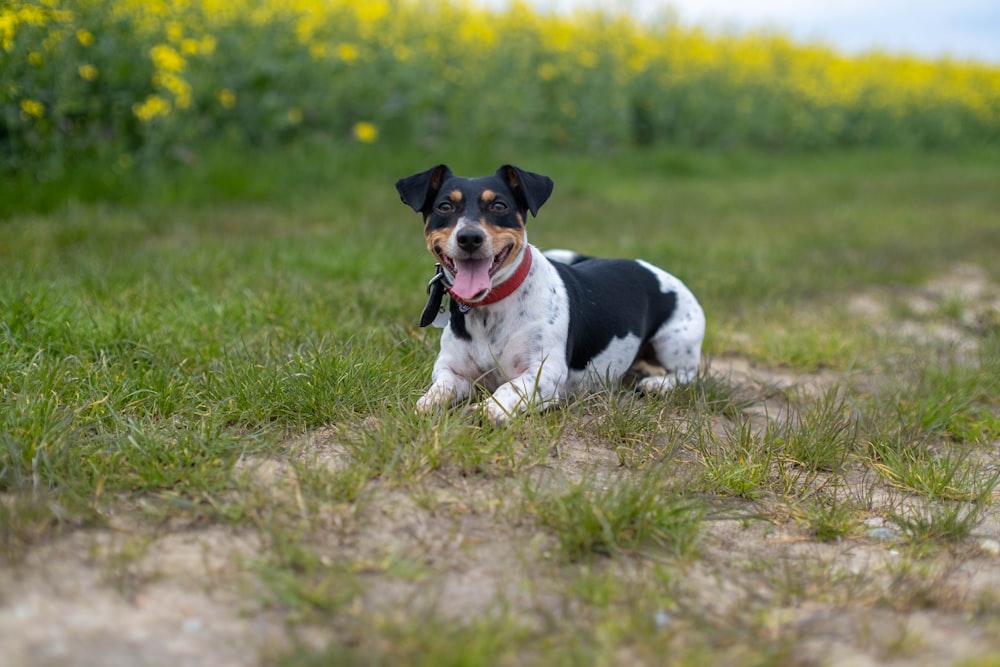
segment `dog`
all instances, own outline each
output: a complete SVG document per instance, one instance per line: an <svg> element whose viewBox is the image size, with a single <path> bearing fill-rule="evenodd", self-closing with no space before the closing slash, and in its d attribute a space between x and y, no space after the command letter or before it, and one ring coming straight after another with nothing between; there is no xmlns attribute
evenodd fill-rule
<svg viewBox="0 0 1000 667"><path fill-rule="evenodd" d="M430 387L416 403L419 412L427 412L468 399L478 386L492 393L480 406L496 424L530 408L544 408L566 398L620 381L637 361L657 365L655 372L637 382L636 391L667 393L678 383L688 383L698 375L705 324L703 309L691 291L675 276L645 261L586 257L565 249L543 253L527 242L527 214L534 216L551 195L554 182L548 177L509 165L501 166L493 176L474 178L456 177L446 164L396 181L401 201L423 216L426 246L438 263L437 273L427 288L430 295L420 326L434 322L444 327ZM446 289L451 298L448 311L440 307Z"/></svg>

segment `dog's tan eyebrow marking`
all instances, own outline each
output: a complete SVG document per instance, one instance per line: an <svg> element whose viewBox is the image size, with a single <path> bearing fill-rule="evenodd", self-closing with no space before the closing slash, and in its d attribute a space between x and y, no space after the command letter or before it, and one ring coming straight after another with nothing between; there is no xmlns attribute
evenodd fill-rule
<svg viewBox="0 0 1000 667"><path fill-rule="evenodd" d="M463 196L460 190L456 189L449 193L449 198L453 203L457 203L462 202Z"/></svg>
<svg viewBox="0 0 1000 667"><path fill-rule="evenodd" d="M497 195L494 191L487 189L482 192L481 197L481 201L488 203L492 202L496 199Z"/></svg>

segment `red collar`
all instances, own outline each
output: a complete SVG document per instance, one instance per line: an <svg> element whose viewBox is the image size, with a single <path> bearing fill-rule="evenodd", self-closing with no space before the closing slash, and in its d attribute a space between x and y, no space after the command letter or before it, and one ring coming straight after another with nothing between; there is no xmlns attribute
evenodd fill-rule
<svg viewBox="0 0 1000 667"><path fill-rule="evenodd" d="M490 289L482 300L473 302L468 302L458 297L449 290L450 297L464 306L473 307L490 305L500 301L509 296L521 286L528 274L532 264L532 251L530 246L525 248L525 255L515 273L508 279L494 288Z"/></svg>

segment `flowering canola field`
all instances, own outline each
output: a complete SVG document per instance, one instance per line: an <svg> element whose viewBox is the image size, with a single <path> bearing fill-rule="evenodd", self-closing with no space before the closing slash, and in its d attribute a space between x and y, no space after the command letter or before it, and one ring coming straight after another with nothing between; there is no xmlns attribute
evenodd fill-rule
<svg viewBox="0 0 1000 667"><path fill-rule="evenodd" d="M458 0L1 0L0 9L0 136L3 170L59 171L80 157L103 159L120 168L193 150L207 140L254 146L322 137L336 141L405 143L428 148L452 141L486 146L510 141L590 152L634 143L803 149L843 146L955 146L1000 143L1000 66L874 53L850 57L821 46L798 44L776 34L713 35L666 20L641 23L625 16L587 11L565 15L547 14L517 2L497 10Z"/></svg>

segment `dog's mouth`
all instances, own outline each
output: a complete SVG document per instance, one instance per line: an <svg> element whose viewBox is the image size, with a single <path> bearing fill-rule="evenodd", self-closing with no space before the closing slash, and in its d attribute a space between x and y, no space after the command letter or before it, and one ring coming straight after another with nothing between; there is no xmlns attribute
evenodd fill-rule
<svg viewBox="0 0 1000 667"><path fill-rule="evenodd" d="M451 258L439 250L438 254L444 266L454 277L454 283L451 288L451 292L461 299L471 301L484 298L492 286L491 279L508 258L513 248L513 243L505 247L497 254L492 257L463 259Z"/></svg>

